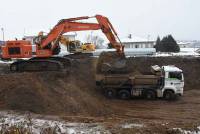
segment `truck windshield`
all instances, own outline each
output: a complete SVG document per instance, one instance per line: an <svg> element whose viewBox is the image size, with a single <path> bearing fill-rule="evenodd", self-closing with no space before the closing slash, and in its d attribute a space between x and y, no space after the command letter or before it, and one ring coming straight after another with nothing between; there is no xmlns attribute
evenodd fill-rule
<svg viewBox="0 0 200 134"><path fill-rule="evenodd" d="M182 72L169 72L169 78L175 78L179 80L182 80Z"/></svg>

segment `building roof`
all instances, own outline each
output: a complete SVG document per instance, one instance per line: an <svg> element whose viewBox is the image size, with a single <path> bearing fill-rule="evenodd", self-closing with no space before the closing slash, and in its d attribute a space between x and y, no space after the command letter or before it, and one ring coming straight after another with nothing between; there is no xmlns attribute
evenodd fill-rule
<svg viewBox="0 0 200 134"><path fill-rule="evenodd" d="M71 36L77 36L77 33L73 32L68 32L62 35Z"/></svg>
<svg viewBox="0 0 200 134"><path fill-rule="evenodd" d="M124 43L139 42L155 42L155 41L150 39L150 40L146 38L136 37L138 36L134 36L131 38L127 38L129 37L123 38L121 40L121 42Z"/></svg>

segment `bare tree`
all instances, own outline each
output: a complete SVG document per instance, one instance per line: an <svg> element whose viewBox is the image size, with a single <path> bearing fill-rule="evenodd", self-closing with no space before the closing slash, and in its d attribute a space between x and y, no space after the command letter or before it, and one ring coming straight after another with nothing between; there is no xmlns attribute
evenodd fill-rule
<svg viewBox="0 0 200 134"><path fill-rule="evenodd" d="M97 49L104 48L103 43L104 43L104 39L101 37L97 35L93 36L94 35L87 35L86 37L86 41L87 43L91 43L95 44L95 45Z"/></svg>

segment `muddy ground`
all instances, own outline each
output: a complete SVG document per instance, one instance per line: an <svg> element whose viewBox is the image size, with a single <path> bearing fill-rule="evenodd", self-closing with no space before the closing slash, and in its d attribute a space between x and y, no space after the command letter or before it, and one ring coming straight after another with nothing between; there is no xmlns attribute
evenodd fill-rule
<svg viewBox="0 0 200 134"><path fill-rule="evenodd" d="M200 90L199 86L200 78L200 59L198 58L153 58L142 58L132 58L128 59L129 68L133 70L137 69L141 71L149 69L149 65L159 64L160 65L173 64L183 69L185 76L185 80L186 86L184 96L177 100L178 101L169 102L162 100L149 101L140 99L133 99L128 101L118 100L117 99L111 100L104 97L100 89L96 88L95 83L95 66L97 62L97 59L91 58L75 61L69 72L60 72L14 73L10 73L7 69L9 65L3 64L0 67L0 110L15 110L19 112L28 111L43 115L54 115L67 121L76 122L99 122L104 124L111 133L179 133L171 128L196 129L200 124ZM132 124L143 124L142 128L137 126L135 127L119 127L120 125L125 123Z"/></svg>

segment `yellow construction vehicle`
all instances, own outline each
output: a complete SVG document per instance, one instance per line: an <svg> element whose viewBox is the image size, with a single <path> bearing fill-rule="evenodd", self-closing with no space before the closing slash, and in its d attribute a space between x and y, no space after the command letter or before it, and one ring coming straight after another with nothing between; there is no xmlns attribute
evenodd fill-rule
<svg viewBox="0 0 200 134"><path fill-rule="evenodd" d="M70 39L63 36L61 36L60 39L60 43L66 46L69 52L72 53L89 53L93 51L95 51L95 45L91 43L84 43L84 44L82 43L78 40L70 40Z"/></svg>
<svg viewBox="0 0 200 134"><path fill-rule="evenodd" d="M95 51L95 45L92 43L85 43L81 45L82 50L89 51Z"/></svg>

